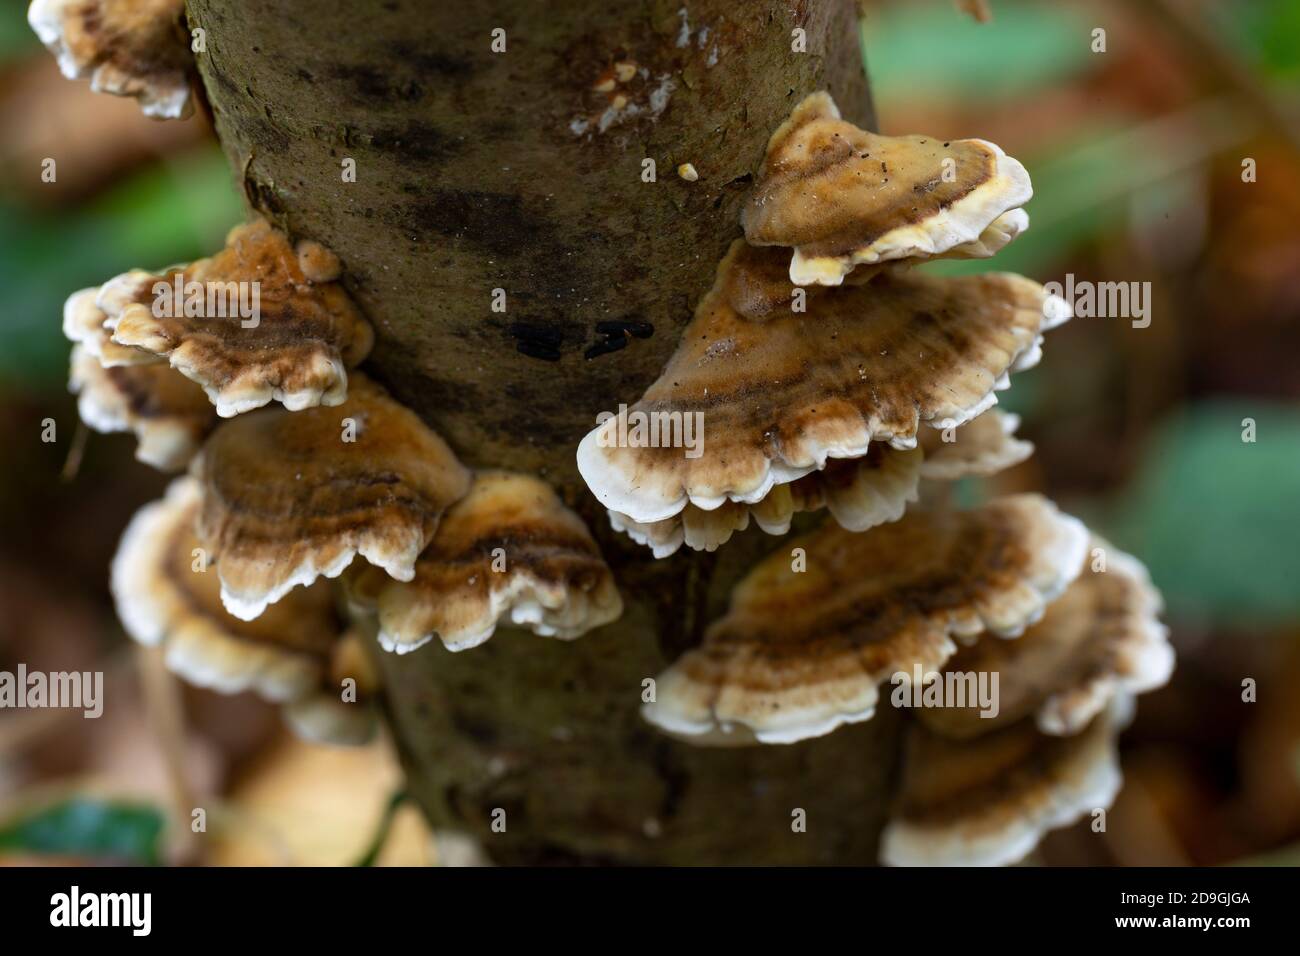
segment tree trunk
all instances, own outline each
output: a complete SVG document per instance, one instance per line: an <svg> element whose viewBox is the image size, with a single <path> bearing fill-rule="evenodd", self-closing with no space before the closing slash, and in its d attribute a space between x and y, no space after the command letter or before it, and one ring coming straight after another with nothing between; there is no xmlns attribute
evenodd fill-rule
<svg viewBox="0 0 1300 956"><path fill-rule="evenodd" d="M295 235L321 240L343 257L347 285L376 325L377 343L367 369L439 431L467 464L529 471L547 478L588 521L619 581L628 609L618 623L567 644L503 628L483 647L453 655L436 643L409 657L380 656L390 724L416 797L435 826L469 831L500 862L802 863L872 861L896 752L897 720L888 707L867 723L800 745L728 749L697 748L664 738L639 720L642 684L698 639L744 568L780 543L752 529L713 555L684 552L663 561L609 530L606 516L577 476L574 452L600 411L635 401L664 365L730 241L739 235L738 210L771 132L805 93L829 88L848 119L873 126L851 0L645 0L638 2L483 0L460 4L408 1L189 0L190 22L208 32L199 65L219 134L252 206ZM611 321L647 324L620 349L587 351L608 339L595 325ZM675 173L687 161L699 172L695 183ZM806 32L806 52L794 52L796 27ZM492 310L496 289L504 290L506 312ZM491 49L496 29L504 30L505 52ZM644 181L646 158L655 161L656 181ZM492 827L495 810L504 810L505 832ZM355 182L345 181L346 160L355 160Z"/></svg>

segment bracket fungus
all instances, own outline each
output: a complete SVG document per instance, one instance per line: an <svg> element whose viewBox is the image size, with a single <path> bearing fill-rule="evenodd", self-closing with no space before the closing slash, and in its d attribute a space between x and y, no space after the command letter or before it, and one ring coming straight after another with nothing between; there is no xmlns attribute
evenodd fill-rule
<svg viewBox="0 0 1300 956"><path fill-rule="evenodd" d="M751 504L729 501L710 511L689 503L679 514L656 522L637 522L620 512L608 511L612 528L651 548L656 558L671 556L684 544L695 550L712 551L728 541L734 532L746 530L751 518L766 534L782 536L789 531L795 514L826 509L843 529L858 532L901 518L909 504L917 500L920 479L953 480L970 475L990 475L1023 461L1032 453L1033 444L1015 437L1019 417L993 407L958 429L922 429L916 449L898 449L881 442L870 445L866 454L858 459L829 459L824 467L786 484L776 485L760 501Z"/></svg>
<svg viewBox="0 0 1300 956"><path fill-rule="evenodd" d="M919 445L925 456L920 468L922 478L930 480L954 480L973 475L986 476L995 474L1027 460L1033 453L1033 443L1015 436L1021 417L993 407L961 427L952 430L934 429L923 432Z"/></svg>
<svg viewBox="0 0 1300 956"><path fill-rule="evenodd" d="M489 639L502 619L542 635L569 640L620 617L622 601L612 575L581 518L565 507L547 483L528 475L490 471L477 474L467 495L449 508L431 544L416 562L414 578L408 582L394 581L373 568L361 568L349 583L349 597L378 614L378 638L383 649L400 653L411 651L437 637L453 652L474 647Z"/></svg>
<svg viewBox="0 0 1300 956"><path fill-rule="evenodd" d="M1141 562L1094 537L1089 553L1104 555L1105 570L1093 564L1047 609L1043 618L1015 641L982 640L961 650L946 664L946 671L999 674L999 713L994 717L981 717L976 707L956 706L921 710L918 718L933 731L949 737L967 739L1027 717L1033 717L1040 732L1059 736L1078 733L1118 695L1136 695L1165 685L1175 664L1165 628L1157 619L1162 603Z"/></svg>
<svg viewBox="0 0 1300 956"><path fill-rule="evenodd" d="M976 139L946 141L926 136L890 137L869 133L843 120L829 93L819 92L806 97L771 137L757 182L741 218L750 245L793 247L788 276L797 285L839 285L857 265L949 254L980 258L993 254L1028 225L1023 214L1007 216L1030 199L1033 191L1024 167L992 143Z"/></svg>
<svg viewBox="0 0 1300 956"><path fill-rule="evenodd" d="M138 442L136 458L165 472L179 470L185 466L216 422L215 412L200 387L162 363L105 367L87 348L77 344L72 350L69 387L78 398L79 417L91 428L102 433L129 431L134 433Z"/></svg>
<svg viewBox="0 0 1300 956"><path fill-rule="evenodd" d="M877 442L861 458L829 460L824 468L785 484L776 485L759 501L752 504L729 501L710 511L689 503L679 514L656 522L640 523L616 511L608 512L612 527L629 535L635 542L651 547L657 559L675 553L683 543L695 550L712 551L729 540L734 532L747 529L751 517L766 534L783 535L789 531L795 514L827 508L835 520L846 530L860 531L901 518L909 502L917 501L923 454L919 449L897 449Z"/></svg>
<svg viewBox="0 0 1300 956"><path fill-rule="evenodd" d="M1069 825L1087 813L1109 806L1121 784L1116 741L1121 720L1117 709L1097 715L1080 733L1065 738L1041 734L1030 721L1021 721L973 740L954 741L913 724L904 754L903 778L897 807L881 838L881 860L896 866L996 866L1018 862L1030 852L1047 831Z"/></svg>
<svg viewBox="0 0 1300 956"><path fill-rule="evenodd" d="M968 642L985 630L1005 638L1021 634L1082 570L1088 537L1083 525L1035 494L1001 498L969 511L911 510L899 521L857 535L830 524L792 543L806 553L807 569L797 568L784 548L759 563L733 591L730 610L707 630L702 645L686 652L657 679L657 700L643 706L645 719L671 733L705 743L789 743L825 734L843 724L871 719L878 699L878 685L895 673L938 669L958 650L954 640Z"/></svg>
<svg viewBox="0 0 1300 956"><path fill-rule="evenodd" d="M285 702L312 692L319 685L340 632L329 590L318 587L301 590L252 622L236 619L223 608L216 571L205 560L193 527L201 506L201 489L195 478L184 476L173 481L163 499L142 507L128 526L112 564L111 583L118 614L127 632L142 645L161 646L168 666L192 683L229 693L251 690L272 701Z"/></svg>
<svg viewBox="0 0 1300 956"><path fill-rule="evenodd" d="M153 274L134 270L104 284L96 300L115 344L169 359L172 366L202 386L222 417L231 417L277 400L292 410L342 403L347 393L348 372L367 356L373 343L373 329L337 280L339 273L337 258L317 244L300 244L296 251L283 233L261 220L231 229L224 249L211 257Z"/></svg>
<svg viewBox="0 0 1300 956"><path fill-rule="evenodd" d="M139 349L120 345L112 341L111 332L106 325L108 317L97 301L106 289L115 294L107 285L103 287L92 287L73 293L65 302L63 313L63 331L66 338L98 360L103 367L161 363L159 357ZM117 289L134 282L141 277L149 277L148 273L138 272L125 274L115 281Z"/></svg>
<svg viewBox="0 0 1300 956"><path fill-rule="evenodd" d="M1041 332L1069 318L1068 305L1029 279L1002 273L946 278L909 274L883 275L868 285L806 290L806 313L776 313L760 323L747 320L728 303L727 260L720 278L702 301L663 373L635 405L604 421L584 437L576 455L580 472L595 495L607 508L642 524L670 519L690 504L710 511L729 501L754 504L775 488L824 467L830 458L861 458L873 442L885 441L900 449L915 447L919 425L960 426L996 403L996 391L1009 386L1009 374L1039 361ZM694 426L695 449L680 447L689 425Z"/></svg>
<svg viewBox="0 0 1300 956"><path fill-rule="evenodd" d="M257 410L222 424L208 439L192 467L201 484L203 501L197 527L200 541L216 561L225 606L237 617L250 621L297 586L309 584L318 577L338 577L357 554L402 582L413 579L417 555L430 543L446 508L468 491L471 477L440 437L426 427L416 414L395 401L377 384L355 374L346 402L336 408L317 407L295 412L274 408Z"/></svg>
<svg viewBox="0 0 1300 956"><path fill-rule="evenodd" d="M157 118L184 118L192 112L190 85L193 65L188 36L184 24L184 0L32 0L28 10L28 21L40 40L55 54L62 74L71 79L90 78L93 91L136 98L145 115Z"/></svg>

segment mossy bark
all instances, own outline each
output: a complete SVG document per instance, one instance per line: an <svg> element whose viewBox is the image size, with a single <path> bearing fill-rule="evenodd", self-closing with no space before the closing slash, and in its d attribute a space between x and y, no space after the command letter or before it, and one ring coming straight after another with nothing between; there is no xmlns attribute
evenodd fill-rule
<svg viewBox="0 0 1300 956"><path fill-rule="evenodd" d="M448 439L465 462L542 474L589 522L617 575L628 606L621 622L568 644L505 629L480 648L454 655L434 645L406 657L381 656L390 723L417 798L436 826L473 832L499 862L871 862L895 759L897 726L891 712L819 740L786 747L702 750L664 738L639 721L642 684L698 638L745 566L780 543L751 529L713 556L684 552L662 562L614 533L575 471L574 450L599 413L635 400L664 365L729 242L738 235L737 212L769 135L804 94L829 88L848 118L873 126L852 0L647 0L636 2L477 0L473 3L269 0L189 0L189 18L208 32L199 67L217 129L250 204L295 235L321 240L343 258L348 286L376 325L377 345L367 368ZM608 350L603 322L638 323L624 347ZM688 161L700 174L694 183L675 174ZM491 827L496 809L505 810L505 832ZM655 181L645 182L645 159L655 160ZM504 290L505 312L492 310L497 289ZM505 51L492 50L497 29L504 30Z"/></svg>

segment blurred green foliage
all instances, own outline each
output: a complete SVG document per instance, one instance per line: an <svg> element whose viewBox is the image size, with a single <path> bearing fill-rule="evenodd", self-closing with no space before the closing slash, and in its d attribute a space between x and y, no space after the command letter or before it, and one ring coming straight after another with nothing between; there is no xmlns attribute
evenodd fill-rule
<svg viewBox="0 0 1300 956"><path fill-rule="evenodd" d="M59 388L66 377L69 346L61 331L62 303L71 292L135 267L154 268L204 255L219 247L225 232L243 217L224 156L215 146L170 162L143 169L94 200L74 209L36 212L13 203L0 204L0 287L4 287L6 348L0 351L0 381L37 389Z"/></svg>
<svg viewBox="0 0 1300 956"><path fill-rule="evenodd" d="M1245 58L1264 73L1277 80L1300 80L1300 3L1295 0L1229 0L1218 5L1216 24Z"/></svg>
<svg viewBox="0 0 1300 956"><path fill-rule="evenodd" d="M875 101L882 110L886 132L913 132L900 117L890 117L887 104L930 95L959 104L963 98L984 104L1001 99L1026 98L1047 85L1067 81L1088 67L1091 24L1081 8L1065 4L1051 4L1026 0L994 0L995 21L983 25L956 10L951 0L910 0L867 10L862 25L863 43Z"/></svg>
<svg viewBox="0 0 1300 956"><path fill-rule="evenodd" d="M10 1L0 5L0 64L6 63L20 56L29 54L40 48L40 44L27 22L26 17L27 3Z"/></svg>
<svg viewBox="0 0 1300 956"><path fill-rule="evenodd" d="M139 865L157 865L160 860L160 838L165 824L161 812L149 806L79 798L74 798L22 816L16 820L0 825L0 850L81 858L94 858Z"/></svg>
<svg viewBox="0 0 1300 956"><path fill-rule="evenodd" d="M1216 624L1232 627L1284 623L1300 617L1300 509L1295 498L1300 491L1300 412L1292 407L1260 401L1225 400L1193 404L1165 423L1144 449L1143 458L1130 488L1120 496L1107 525L1116 543L1145 560L1172 613L1213 619ZM1243 442L1244 419L1256 422L1256 442Z"/></svg>

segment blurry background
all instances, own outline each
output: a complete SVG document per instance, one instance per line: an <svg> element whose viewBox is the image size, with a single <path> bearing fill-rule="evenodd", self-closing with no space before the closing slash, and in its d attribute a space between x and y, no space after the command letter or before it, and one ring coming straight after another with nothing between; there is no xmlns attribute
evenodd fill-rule
<svg viewBox="0 0 1300 956"><path fill-rule="evenodd" d="M1150 327L1134 329L1127 318L1078 318L1050 336L1043 365L1017 377L1003 404L1022 414L1038 455L1010 474L961 488L968 500L996 491L1039 488L1146 562L1165 597L1179 664L1169 688L1142 698L1136 722L1124 737L1125 784L1103 835L1078 827L1052 835L1031 860L1051 864L1300 863L1300 348L1300 2L1286 0L991 0L992 22L980 23L951 0L864 0L863 39L882 132L989 138L1025 163L1034 179L1030 232L989 262L935 264L948 271L1008 269L1045 281L1151 282ZM25 1L0 0L0 567L0 670L103 670L110 706L99 721L62 711L0 711L0 861L428 863L436 858L428 833L409 806L390 814L401 778L385 743L345 751L302 744L284 735L274 711L251 696L225 698L157 678L120 632L107 591L107 569L120 532L138 506L159 495L167 479L132 460L133 438L89 435L74 474L65 466L79 439L75 403L66 391L68 345L59 328L67 294L135 266L156 267L210 253L241 214L226 164L204 119L159 123L143 118L135 105L62 78L25 23ZM188 807L208 807L208 838L192 839ZM41 182L43 159L57 160L57 183ZM57 442L40 441L45 418L55 419ZM1242 701L1245 680L1256 682L1257 701ZM1254 420L1255 442L1243 442L1244 419Z"/></svg>

